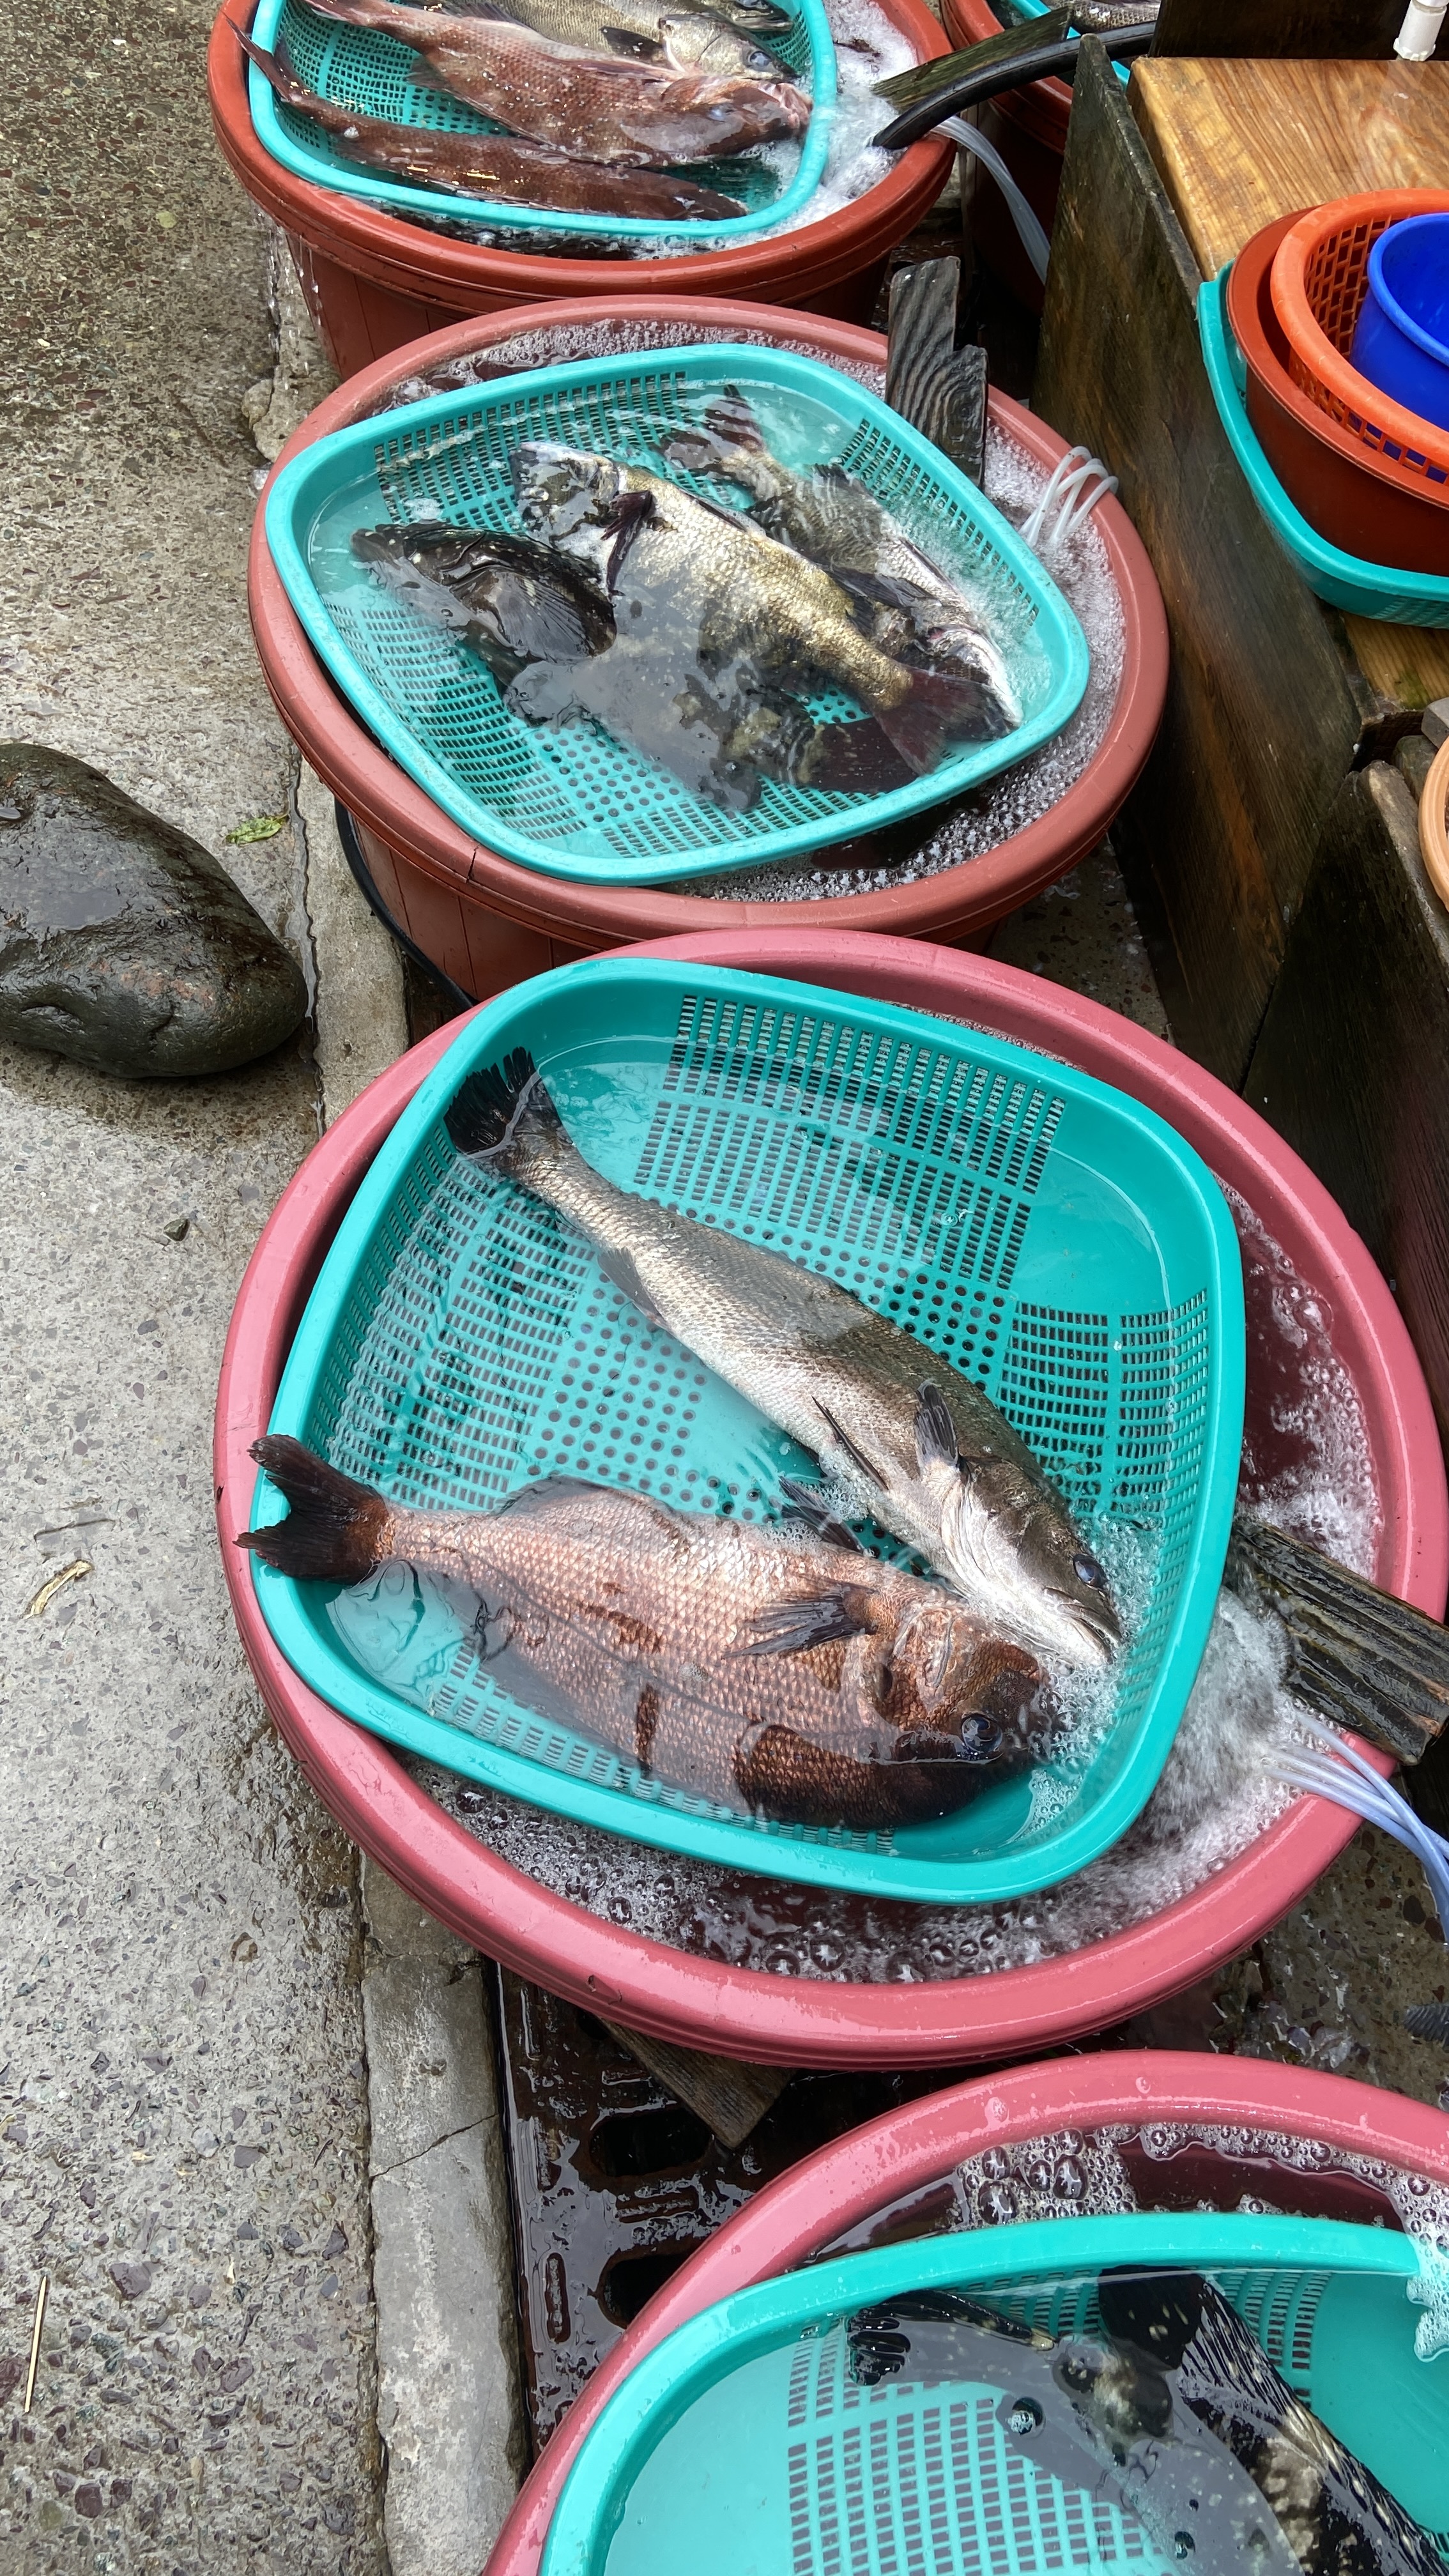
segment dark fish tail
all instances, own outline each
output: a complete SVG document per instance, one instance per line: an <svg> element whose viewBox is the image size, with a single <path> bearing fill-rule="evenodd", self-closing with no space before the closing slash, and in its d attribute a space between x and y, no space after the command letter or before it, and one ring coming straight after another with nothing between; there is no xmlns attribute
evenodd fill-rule
<svg viewBox="0 0 1449 2576"><path fill-rule="evenodd" d="M988 681L963 675L912 670L909 695L894 708L876 707L875 715L895 747L917 775L925 775L951 746L962 742L998 740L1015 728Z"/></svg>
<svg viewBox="0 0 1449 2576"><path fill-rule="evenodd" d="M556 1108L528 1051L520 1047L499 1062L467 1076L443 1115L448 1134L459 1155L486 1162L504 1174L520 1173L530 1163L552 1158L569 1144Z"/></svg>
<svg viewBox="0 0 1449 2576"><path fill-rule="evenodd" d="M235 1543L249 1549L278 1571L298 1581L361 1582L384 1558L389 1506L375 1490L341 1473L291 1436L269 1434L252 1445L250 1454L290 1503L289 1516L283 1523L239 1534Z"/></svg>

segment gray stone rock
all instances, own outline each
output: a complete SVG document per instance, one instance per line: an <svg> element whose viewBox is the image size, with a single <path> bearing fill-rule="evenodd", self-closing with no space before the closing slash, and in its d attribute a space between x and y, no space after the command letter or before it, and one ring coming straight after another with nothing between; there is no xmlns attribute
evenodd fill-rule
<svg viewBox="0 0 1449 2576"><path fill-rule="evenodd" d="M0 742L0 1039L57 1053L119 1077L174 1077L222 1072L273 1050L295 1031L308 1006L303 974L220 865L196 840L164 824L79 760L21 743Z"/></svg>

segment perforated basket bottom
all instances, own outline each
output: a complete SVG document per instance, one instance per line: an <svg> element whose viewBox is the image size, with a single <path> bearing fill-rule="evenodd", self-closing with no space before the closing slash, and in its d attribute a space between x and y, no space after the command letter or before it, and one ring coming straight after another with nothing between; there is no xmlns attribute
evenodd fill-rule
<svg viewBox="0 0 1449 2576"><path fill-rule="evenodd" d="M1031 1075L974 1047L854 1025L843 1014L728 994L687 993L668 1032L646 1046L624 1036L544 1066L571 1133L589 1160L631 1189L775 1248L857 1293L981 1383L1029 1441L1107 1562L1130 1617L1130 1641L1091 1702L1080 1762L988 1793L965 1816L880 1837L777 1824L710 1805L643 1774L605 1747L523 1710L481 1668L442 1598L378 1585L335 1601L331 1615L357 1663L467 1737L682 1819L723 1818L781 1868L791 1847L932 1858L1050 1841L1096 1784L1087 1751L1143 1720L1188 1577L1209 1425L1210 1311L1204 1290L1154 1307L1139 1292L1162 1275L1161 1252L1128 1226L1116 1186L1060 1149L1066 1102L1045 1062ZM814 1476L806 1455L618 1294L575 1229L525 1192L458 1159L438 1116L418 1146L331 1325L302 1431L338 1464L410 1507L485 1509L527 1482L559 1472L640 1490L674 1506L769 1520L783 1510L782 1475ZM1127 1305L1071 1307L1041 1292L1094 1241L1108 1242Z"/></svg>
<svg viewBox="0 0 1449 2576"><path fill-rule="evenodd" d="M1087 680L1086 649L1070 612L1010 526L981 501L940 481L929 452L858 388L807 359L714 347L556 371L386 415L376 430L334 441L290 470L294 491L274 490L267 526L291 533L305 565L305 588L295 588L287 543L273 550L311 634L378 735L437 800L488 845L559 874L643 883L799 855L952 801L1053 738L1077 707ZM522 532L509 468L523 442L550 441L644 466L706 501L719 501L720 485L682 470L664 451L681 429L700 426L727 386L746 394L773 448L795 468L832 461L857 478L961 589L1004 656L1023 721L1003 739L952 746L927 777L878 797L764 780L749 812L733 812L692 791L659 763L589 718L541 726L514 712L479 654L384 592L351 553L357 527L428 520ZM807 700L820 721L860 720L857 702L826 684Z"/></svg>
<svg viewBox="0 0 1449 2576"><path fill-rule="evenodd" d="M1034 2459L1027 2438L1010 2435L1010 2362L996 2385L934 2372L922 2381L861 2380L844 2321L743 2362L698 2393L642 2460L614 2515L619 2527L611 2545L601 2533L589 2566L613 2576L655 2576L691 2512L721 2518L723 2534L701 2531L698 2548L705 2576L738 2566L781 2564L787 2523L789 2576L1065 2576L1065 2572L1122 2569L1179 2576L1184 2556L1090 2475L1071 2483L1060 2451ZM1214 2269L1213 2282L1258 2340L1270 2362L1310 2405L1313 2325L1333 2272ZM972 2290L990 2307L1058 2338L1093 2338L1102 2331L1095 2277ZM1223 2576L1223 2562L1211 2554L1201 2561ZM724 2461L738 2464L722 2487Z"/></svg>

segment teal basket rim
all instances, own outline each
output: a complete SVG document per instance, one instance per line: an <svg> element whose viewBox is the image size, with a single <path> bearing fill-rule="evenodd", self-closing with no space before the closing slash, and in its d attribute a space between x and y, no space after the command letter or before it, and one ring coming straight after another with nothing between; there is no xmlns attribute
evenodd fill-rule
<svg viewBox="0 0 1449 2576"><path fill-rule="evenodd" d="M277 474L265 503L265 535L277 573L314 649L382 747L452 820L489 849L535 871L573 882L640 885L752 869L791 857L801 858L957 800L984 780L1025 759L1059 733L1079 707L1089 677L1089 650L1075 613L1016 528L933 443L867 390L821 362L785 351L726 342L651 351L535 370L397 408L379 419L357 421L307 445ZM983 532L1032 607L1032 629L1057 678L1044 704L1007 737L962 749L924 777L880 796L861 796L836 814L728 843L680 849L649 863L567 851L513 827L437 758L366 673L342 637L314 581L305 550L305 528L357 458L409 432L442 428L519 398L592 387L637 375L642 363L651 373L673 370L696 382L745 376L856 414L857 424L880 429Z"/></svg>
<svg viewBox="0 0 1449 2576"><path fill-rule="evenodd" d="M599 2541L617 2527L627 2493L656 2442L717 2376L726 2357L735 2367L772 2348L792 2330L830 2322L916 2289L970 2289L1060 2275L1073 2276L1132 2261L1208 2272L1233 2269L1324 2270L1417 2279L1427 2270L1416 2242L1405 2235L1342 2221L1220 2213L1133 2213L1027 2222L848 2255L740 2289L699 2312L645 2353L611 2396L585 2437L555 2506L541 2561L540 2576L584 2576L599 2556Z"/></svg>
<svg viewBox="0 0 1449 2576"><path fill-rule="evenodd" d="M1200 342L1215 404L1235 457L1271 530L1316 595L1334 605L1380 621L1443 628L1449 625L1449 577L1382 565L1348 554L1318 533L1296 507L1271 466L1248 417L1241 373L1243 362L1226 312L1230 262L1215 279L1203 281L1197 301Z"/></svg>
<svg viewBox="0 0 1449 2576"><path fill-rule="evenodd" d="M817 191L826 166L839 86L834 41L822 0L788 0L807 35L810 51L811 112L796 173L777 199L759 211L711 222L683 219L671 227L652 219L531 208L466 197L390 179L359 167L353 174L296 141L283 126L273 89L254 62L247 65L249 106L257 139L276 162L312 184L389 207L514 230L628 239L686 236L690 242L727 247L796 217ZM251 32L257 44L270 52L288 0L261 0Z"/></svg>
<svg viewBox="0 0 1449 2576"><path fill-rule="evenodd" d="M1161 1774L1206 1643L1231 1527L1241 1443L1245 1370L1241 1264L1235 1231L1220 1189L1202 1159L1154 1111L1092 1076L1019 1044L962 1026L958 1036L1000 1066L1037 1073L1044 1059L1064 1094L1111 1110L1172 1158L1205 1218L1213 1305L1221 1327L1212 1335L1204 1456L1194 1507L1191 1556L1201 1571L1182 1583L1133 1743L1115 1777L1055 1832L1046 1829L1032 1853L1005 1846L989 1858L924 1858L910 1851L906 1828L890 1852L791 1838L742 1820L677 1813L630 1793L570 1776L432 1717L362 1672L313 1622L293 1581L248 1558L255 1594L277 1644L301 1679L339 1712L425 1760L534 1806L657 1848L764 1876L921 1904L997 1903L1058 1883L1107 1850L1137 1817ZM517 986L481 1008L426 1078L370 1166L327 1254L287 1359L268 1428L303 1435L339 1311L415 1152L468 1069L495 1058L540 1002L566 996L585 980L626 972L683 996L701 985L697 964L635 960L627 970L591 959ZM787 1007L848 1004L858 1023L888 1034L927 1034L939 1046L943 1025L927 1015L798 982L717 969L708 972L710 988ZM281 1497L259 1472L252 1500L257 1525L282 1517Z"/></svg>

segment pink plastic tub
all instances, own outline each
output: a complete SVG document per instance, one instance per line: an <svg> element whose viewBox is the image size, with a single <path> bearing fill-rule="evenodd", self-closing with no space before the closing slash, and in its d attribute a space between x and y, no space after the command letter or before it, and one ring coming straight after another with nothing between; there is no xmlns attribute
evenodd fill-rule
<svg viewBox="0 0 1449 2576"><path fill-rule="evenodd" d="M1102 2128L1218 2124L1237 2135L1199 2163L1186 2194L1159 2198L1157 2206L1192 2206L1197 2195L1232 2209L1234 2183L1291 2211L1298 2181L1301 2214L1393 2223L1382 2199L1357 2176L1334 2171L1344 2153L1442 2188L1449 2180L1449 2122L1437 2111L1338 2077L1250 2061L1171 2053L1128 2052L1048 2063L957 2087L883 2116L805 2159L764 2190L690 2258L646 2306L574 2403L527 2480L488 2562L486 2576L534 2576L557 2498L579 2447L609 2398L648 2351L701 2310L735 2291L805 2264L847 2236L865 2242L872 2218L898 2201L929 2196L964 2160L1071 2129L1088 2137ZM1299 2177L1278 2166L1269 2184L1253 2160L1255 2134L1272 2133L1313 2146L1312 2171ZM1134 2167L1139 2199L1150 2196Z"/></svg>
<svg viewBox="0 0 1449 2576"><path fill-rule="evenodd" d="M584 885L527 868L477 843L387 756L334 686L290 603L266 544L263 510L254 521L248 600L258 655L278 712L303 754L353 816L378 893L404 932L465 991L482 999L530 975L622 943L745 928L882 932L983 945L993 925L1095 849L1142 771L1158 728L1167 686L1169 650L1165 613L1150 561L1125 512L1109 498L1096 515L1124 620L1123 672L1117 699L1095 755L1056 803L987 852L929 877L793 904L687 894L670 886ZM346 382L303 422L278 461L278 470L309 443L371 413L405 377L488 350L522 332L595 328L602 322L669 329L681 323L712 336L765 335L843 368L884 366L887 345L879 335L799 312L729 301L595 297L478 319L414 344ZM1067 443L1023 407L992 391L992 420L1046 469L1059 462Z"/></svg>
<svg viewBox="0 0 1449 2576"><path fill-rule="evenodd" d="M1129 2017L1235 1955L1289 1909L1349 1840L1354 1823L1342 1810L1305 1799L1191 1896L1148 1921L1067 1957L984 1976L906 1985L835 1984L741 1969L684 1954L581 1910L503 1862L446 1816L382 1746L306 1691L282 1659L258 1610L244 1555L230 1543L248 1515L255 1476L247 1446L265 1426L292 1335L328 1244L369 1162L451 1033L442 1031L375 1082L316 1147L276 1208L241 1286L223 1363L216 1426L215 1479L223 1552L242 1641L269 1708L333 1815L433 1914L492 1956L563 1997L656 2036L745 2058L793 2065L944 2064L1028 2054ZM1190 1059L1094 1003L991 960L917 942L859 935L725 932L642 945L631 953L691 957L872 995L981 1025L1068 1060L1132 1094L1169 1119L1262 1219L1321 1301L1366 1413L1383 1517L1376 1580L1438 1617L1449 1574L1449 1502L1433 1415L1417 1359L1385 1283L1326 1191L1258 1115ZM1248 1426L1262 1447L1266 1394L1249 1348Z"/></svg>

